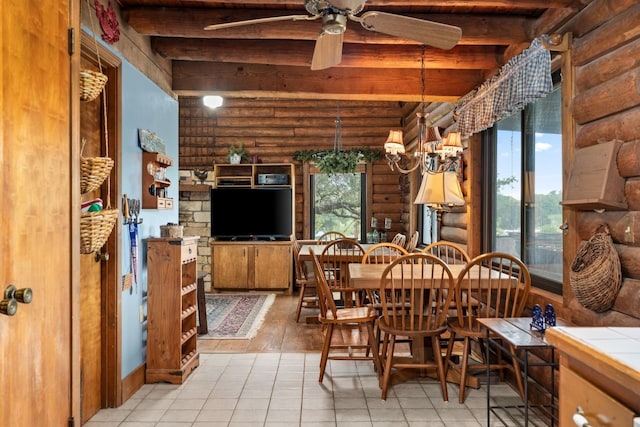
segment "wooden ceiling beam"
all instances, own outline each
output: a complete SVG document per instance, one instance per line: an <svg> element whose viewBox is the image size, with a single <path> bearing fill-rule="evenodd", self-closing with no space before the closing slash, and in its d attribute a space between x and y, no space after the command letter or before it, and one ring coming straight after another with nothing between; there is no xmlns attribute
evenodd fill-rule
<svg viewBox="0 0 640 427"><path fill-rule="evenodd" d="M292 15L292 10L267 11L263 10L230 9L154 8L136 7L123 10L123 15L129 25L142 35L186 38L241 39L315 40L321 29L321 22L291 21L257 24L219 30L205 31L204 27L211 24L230 22L269 16ZM525 29L533 25L535 19L514 15L499 17L484 15L426 14L405 14L409 16L459 26L462 30L461 45L506 45L529 41ZM402 44L418 44L417 42L366 30L356 22L349 21L345 35L345 43Z"/></svg>
<svg viewBox="0 0 640 427"><path fill-rule="evenodd" d="M173 89L177 94L187 96L196 96L210 93L225 96L259 98L326 99L397 101L418 102L422 99L421 69L379 69L374 72L370 69L346 68L332 68L328 70L312 71L306 67L293 67L269 65L186 61L174 61L173 70ZM477 70L425 70L425 102L453 102L483 82L484 76L482 72Z"/></svg>
<svg viewBox="0 0 640 427"><path fill-rule="evenodd" d="M539 9L563 7L571 3L574 0L518 0L514 6L514 0L429 0L428 7L450 7L467 8L471 7L486 8L515 8L513 7ZM278 8L289 9L302 9L303 0L230 0L224 1L202 0L192 0L184 3L189 3L195 5L201 4L208 7L225 7L234 8L235 6L244 7L248 5L254 5L272 9ZM406 8L410 7L423 6L423 1L419 0L366 0L366 10L374 10L398 7ZM167 6L177 3L172 0L165 0L164 2ZM163 0L153 2L156 4L163 3ZM135 3L141 3L139 0Z"/></svg>
<svg viewBox="0 0 640 427"><path fill-rule="evenodd" d="M152 48L165 58L176 60L203 61L299 66L310 67L315 43L311 41L253 40L220 40L167 38L153 37L151 43ZM342 61L337 67L366 68L421 68L422 46L356 45L344 44ZM493 70L502 65L504 49L496 46L459 46L447 51L427 47L424 52L425 68L464 69L478 69Z"/></svg>

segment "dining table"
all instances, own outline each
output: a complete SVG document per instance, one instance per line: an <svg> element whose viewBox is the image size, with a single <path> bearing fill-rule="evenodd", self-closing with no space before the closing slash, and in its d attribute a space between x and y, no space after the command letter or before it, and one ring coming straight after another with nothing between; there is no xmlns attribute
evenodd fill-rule
<svg viewBox="0 0 640 427"><path fill-rule="evenodd" d="M320 256L327 245L325 244L315 244L302 244L300 248L299 255L299 259L302 261L312 261L313 259L311 253L311 249L316 256ZM331 255L342 261L349 262L360 263L361 261L362 255L355 255L351 253L343 252L339 250L334 250L330 249ZM374 244L361 244L361 245L365 251Z"/></svg>
<svg viewBox="0 0 640 427"><path fill-rule="evenodd" d="M350 283L354 290L376 290L380 289L382 276L388 264L365 264L357 262L353 262L348 264ZM472 280L481 280L480 286L488 286L491 279L509 279L510 275L482 266L475 266L471 268L470 273ZM426 340L422 339L420 343L413 343L411 358L417 363L422 363L426 360L433 357L433 350L431 347L431 340ZM448 266L452 273L454 281L465 268L465 264L452 264ZM449 369L447 375L447 381L458 384L460 383L460 378L458 374L455 370ZM479 378L471 375L467 377L467 386L475 388L480 388ZM435 265L433 271L433 275L436 280L441 280L447 276L442 274L442 267ZM408 273L411 265L403 264L399 264L394 268L398 269L403 268ZM423 274L423 269L414 269L414 279L416 274ZM425 269L424 273L431 273L432 269ZM432 376L430 372L426 372L422 374L428 376ZM393 274L395 278L401 277L399 274ZM517 286L517 281L514 277L514 286ZM410 274L405 274L403 277L410 277ZM453 287L454 283L450 285Z"/></svg>
<svg viewBox="0 0 640 427"><path fill-rule="evenodd" d="M365 264L354 262L348 265L350 281L350 285L356 290L364 290L379 289L382 276L387 264ZM490 279L509 279L508 275L499 271L482 266L473 266L470 271L471 280L481 280L480 286L488 286ZM448 266L455 280L465 267L465 264L449 264ZM436 265L433 270L436 280L442 279L442 268ZM411 266L404 264L398 264L395 268L404 268L407 273L405 276L409 276L408 272ZM416 269L414 274L422 274L422 269ZM430 273L430 268L423 271ZM517 282L514 277L514 286Z"/></svg>

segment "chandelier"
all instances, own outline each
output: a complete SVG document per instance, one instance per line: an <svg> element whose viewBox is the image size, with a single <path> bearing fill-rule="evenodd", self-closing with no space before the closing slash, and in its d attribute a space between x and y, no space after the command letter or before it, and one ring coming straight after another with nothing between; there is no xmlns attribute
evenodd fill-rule
<svg viewBox="0 0 640 427"><path fill-rule="evenodd" d="M425 49L423 45L421 60L421 111L417 113L418 135L415 153L409 155L405 149L402 130L392 129L384 145L385 153L390 168L404 174L411 173L419 168L422 176L422 182L414 204L426 204L437 208L464 205L464 200L458 178L461 162L460 154L463 150L460 134L456 131L450 131L444 139L440 134L438 127L427 125L427 114L425 110L425 67L424 58ZM405 159L409 161L409 167L401 166Z"/></svg>

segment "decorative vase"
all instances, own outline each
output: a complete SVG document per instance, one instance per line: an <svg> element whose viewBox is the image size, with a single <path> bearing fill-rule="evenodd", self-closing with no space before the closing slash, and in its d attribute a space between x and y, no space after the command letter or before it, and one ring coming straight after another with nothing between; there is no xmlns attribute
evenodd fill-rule
<svg viewBox="0 0 640 427"><path fill-rule="evenodd" d="M229 155L229 162L232 164L240 164L242 158L241 155L237 154L233 154Z"/></svg>

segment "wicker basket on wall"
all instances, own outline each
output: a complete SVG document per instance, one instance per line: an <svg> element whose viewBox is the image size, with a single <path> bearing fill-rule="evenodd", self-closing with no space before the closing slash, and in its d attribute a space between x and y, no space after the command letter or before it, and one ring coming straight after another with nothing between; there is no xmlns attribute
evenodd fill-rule
<svg viewBox="0 0 640 427"><path fill-rule="evenodd" d="M613 242L607 225L601 225L589 240L580 243L574 260L571 265L570 272L570 283L577 300L586 308L596 312L601 312L611 309L616 299L622 283L621 267L619 257Z"/></svg>
<svg viewBox="0 0 640 427"><path fill-rule="evenodd" d="M87 102L95 100L102 92L107 82L107 76L101 72L84 69L80 71L80 97L81 101Z"/></svg>
<svg viewBox="0 0 640 427"><path fill-rule="evenodd" d="M80 242L81 254L89 254L98 251L106 242L111 233L119 215L119 209L104 209L104 210L93 212L85 212L81 213L80 226Z"/></svg>
<svg viewBox="0 0 640 427"><path fill-rule="evenodd" d="M95 190L101 186L105 179L109 176L114 164L114 160L108 157L83 157L82 153L86 144L86 141L83 137L82 141L81 154L81 195Z"/></svg>

